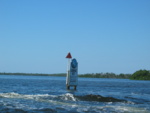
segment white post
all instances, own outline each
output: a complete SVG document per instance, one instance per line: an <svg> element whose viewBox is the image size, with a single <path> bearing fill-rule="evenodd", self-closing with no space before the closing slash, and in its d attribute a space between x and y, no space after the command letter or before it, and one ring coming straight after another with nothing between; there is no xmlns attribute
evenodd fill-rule
<svg viewBox="0 0 150 113"><path fill-rule="evenodd" d="M70 59L68 58L67 71L66 84L67 86L70 78Z"/></svg>
<svg viewBox="0 0 150 113"><path fill-rule="evenodd" d="M70 51L66 57L67 58L68 58L67 73L66 81L66 85L67 89L70 89L69 83L70 81L70 60L72 57Z"/></svg>

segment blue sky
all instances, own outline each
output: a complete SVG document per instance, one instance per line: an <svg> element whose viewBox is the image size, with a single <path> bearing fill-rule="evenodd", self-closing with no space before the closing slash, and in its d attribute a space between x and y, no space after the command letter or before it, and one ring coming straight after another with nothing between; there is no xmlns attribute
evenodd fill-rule
<svg viewBox="0 0 150 113"><path fill-rule="evenodd" d="M150 7L150 0L54 0L1 0L0 3L0 72L15 72L38 73L65 73L67 66L67 60L65 57L69 51L74 58L76 58L79 64L79 73L89 73L112 72L117 74L122 73L132 73L140 69L145 69L150 70Z"/></svg>

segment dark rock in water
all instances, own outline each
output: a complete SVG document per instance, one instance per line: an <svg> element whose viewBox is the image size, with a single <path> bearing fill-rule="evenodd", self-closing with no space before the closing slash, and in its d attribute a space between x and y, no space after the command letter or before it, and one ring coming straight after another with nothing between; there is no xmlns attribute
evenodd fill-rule
<svg viewBox="0 0 150 113"><path fill-rule="evenodd" d="M89 94L91 95L79 96L74 96L78 99L84 101L92 101L105 102L123 102L124 100L117 99L112 97L104 97L100 95L95 95Z"/></svg>

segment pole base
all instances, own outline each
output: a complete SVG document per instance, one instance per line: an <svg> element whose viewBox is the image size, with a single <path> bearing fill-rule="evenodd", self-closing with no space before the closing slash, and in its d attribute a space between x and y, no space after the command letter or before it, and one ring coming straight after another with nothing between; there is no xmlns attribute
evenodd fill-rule
<svg viewBox="0 0 150 113"><path fill-rule="evenodd" d="M70 87L72 86L66 85L67 90L70 90ZM75 91L77 88L77 86L73 86L74 88Z"/></svg>
<svg viewBox="0 0 150 113"><path fill-rule="evenodd" d="M74 86L74 90L76 90L76 87L78 86Z"/></svg>
<svg viewBox="0 0 150 113"><path fill-rule="evenodd" d="M71 89L70 88L70 86L66 85L67 90Z"/></svg>

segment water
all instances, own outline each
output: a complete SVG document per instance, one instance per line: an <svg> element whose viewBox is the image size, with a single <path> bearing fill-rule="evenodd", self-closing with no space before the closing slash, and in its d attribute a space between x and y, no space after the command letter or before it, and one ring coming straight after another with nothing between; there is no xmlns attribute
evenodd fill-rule
<svg viewBox="0 0 150 113"><path fill-rule="evenodd" d="M18 76L0 75L0 113L150 113L150 81L137 81L125 79L112 79L90 78L79 78L79 84L76 91L73 90L73 88L70 90L66 90L65 81L65 77L43 76Z"/></svg>

